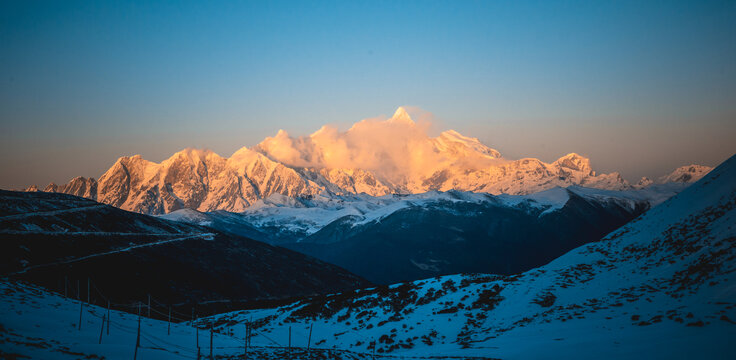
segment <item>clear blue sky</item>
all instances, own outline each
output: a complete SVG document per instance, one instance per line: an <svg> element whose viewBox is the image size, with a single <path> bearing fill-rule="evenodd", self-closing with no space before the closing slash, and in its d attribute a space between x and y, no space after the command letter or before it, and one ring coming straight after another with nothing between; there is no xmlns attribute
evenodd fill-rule
<svg viewBox="0 0 736 360"><path fill-rule="evenodd" d="M736 152L736 1L608 1L288 2L69 2L4 1L0 3L0 168L0 188L12 188L66 181L76 175L99 177L119 156L139 153L156 162L185 147L209 148L226 157L242 146L251 146L282 128L294 135L309 134L327 122L344 127L363 118L392 113L400 105L417 106L436 115L436 130L452 129L479 138L509 158L537 157L548 162L571 151L591 157L595 169L621 172L627 179L659 175L687 162L714 165Z"/></svg>

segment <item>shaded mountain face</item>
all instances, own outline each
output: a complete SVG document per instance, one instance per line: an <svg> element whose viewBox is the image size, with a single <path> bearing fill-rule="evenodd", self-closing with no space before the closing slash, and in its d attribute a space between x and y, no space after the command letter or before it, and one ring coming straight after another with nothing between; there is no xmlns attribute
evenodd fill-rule
<svg viewBox="0 0 736 360"><path fill-rule="evenodd" d="M550 211L540 207L533 207L523 203L516 206L494 202L460 202L440 201L424 205L408 206L376 221L363 223L355 216L340 218L301 241L283 245L290 248L345 268L375 283L387 284L457 273L477 273L516 274L544 264L580 245L599 239L607 233L631 220L650 208L647 201L600 201L593 198L587 198L565 189L557 189L569 197L561 208Z"/></svg>
<svg viewBox="0 0 736 360"><path fill-rule="evenodd" d="M504 159L499 152L481 143L478 139L464 136L453 130L445 131L437 137L429 137L421 124L416 124L402 107L388 120L362 120L343 133L326 126L307 137L292 138L284 130L251 148L244 147L227 159L207 150L184 149L158 164L146 160L139 155L119 158L98 180L79 177L64 185L49 184L43 191L65 193L85 197L130 211L148 214L163 214L186 208L205 212L219 210L239 212L274 194L298 199L308 199L321 194L331 196L336 195L365 194L374 196L456 190L500 194L529 194L553 188L575 185L612 190L635 188L617 173L596 174L588 158L572 153L549 164L533 158L514 160ZM694 181L709 171L708 167L701 167L685 175L665 177L666 181ZM34 185L27 190L39 190Z"/></svg>
<svg viewBox="0 0 736 360"><path fill-rule="evenodd" d="M350 289L368 285L366 281L340 268L289 250L202 226L169 221L122 210L86 199L63 194L32 193L0 191L0 253L2 274L20 278L62 292L65 287L71 296L78 290L77 281L81 281L81 293L86 294L87 277L108 298L117 304L144 300L149 293L161 301L177 304L226 301L225 307L255 300L270 300ZM94 291L91 296L95 302L104 300Z"/></svg>
<svg viewBox="0 0 736 360"><path fill-rule="evenodd" d="M455 191L378 197L362 196L317 197L298 201L285 197L270 197L242 213L217 212L203 213L187 209L160 216L168 219L204 225L286 247L343 267L374 282L384 284L463 272L509 274L518 273L544 264L575 247L594 241L685 188L687 184L665 184L638 190L610 191L578 187L556 188L531 195L495 195Z"/></svg>
<svg viewBox="0 0 736 360"><path fill-rule="evenodd" d="M278 342L286 341L288 327L301 334L313 327L312 342L321 346L405 356L442 355L508 358L734 358L736 353L731 341L736 335L736 288L733 275L736 270L736 162L735 155L684 191L609 234L601 240L578 247L548 264L517 275L454 275L306 299L282 307L217 315L213 319L221 332L240 334L246 320L259 332Z"/></svg>

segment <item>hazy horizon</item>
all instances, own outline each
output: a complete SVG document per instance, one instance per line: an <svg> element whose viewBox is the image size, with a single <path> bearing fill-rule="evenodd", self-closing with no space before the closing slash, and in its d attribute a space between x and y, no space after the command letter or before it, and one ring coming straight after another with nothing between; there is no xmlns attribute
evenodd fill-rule
<svg viewBox="0 0 736 360"><path fill-rule="evenodd" d="M633 183L643 176L656 178L686 164L717 165L736 152L736 9L736 3L727 1L617 2L468 2L427 2L209 3L97 4L69 2L3 2L0 7L0 120L4 127L0 140L0 188L13 189L64 183L76 176L98 177L120 157L138 154L157 163L185 147L208 148L225 157L244 146L252 147L282 128L293 136L309 135L328 123L343 131L362 119L391 115L398 106L411 105L432 114L429 136L451 129L479 140L511 160L529 156L550 162L572 151L590 158L594 169L600 173L616 171Z"/></svg>

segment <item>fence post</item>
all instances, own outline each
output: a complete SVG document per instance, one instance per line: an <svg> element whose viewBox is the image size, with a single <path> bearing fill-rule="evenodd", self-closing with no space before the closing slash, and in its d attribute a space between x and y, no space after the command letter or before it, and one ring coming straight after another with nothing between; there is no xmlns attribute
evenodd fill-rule
<svg viewBox="0 0 736 360"><path fill-rule="evenodd" d="M103 334L105 327L106 314L105 316L103 313L102 324L99 339L98 344L101 344L101 342Z"/></svg>
<svg viewBox="0 0 736 360"><path fill-rule="evenodd" d="M169 306L168 321L168 326L167 335L170 335L171 321L171 306Z"/></svg>
<svg viewBox="0 0 736 360"><path fill-rule="evenodd" d="M313 324L312 322L310 325L310 328L308 338L307 351L309 355L310 349L311 339Z"/></svg>
<svg viewBox="0 0 736 360"><path fill-rule="evenodd" d="M139 301L138 306L138 326L136 342L134 356L133 360L136 360L137 356L138 348L140 344L141 323L140 309L141 305Z"/></svg>
<svg viewBox="0 0 736 360"><path fill-rule="evenodd" d="M248 345L249 325L247 321L246 320L245 327L244 346L244 359L248 360L247 359L248 351Z"/></svg>
<svg viewBox="0 0 736 360"><path fill-rule="evenodd" d="M78 330L81 331L82 317L83 303L80 299L80 310L79 319Z"/></svg>
<svg viewBox="0 0 736 360"><path fill-rule="evenodd" d="M149 293L148 295L148 316L150 319L151 315L151 297Z"/></svg>
<svg viewBox="0 0 736 360"><path fill-rule="evenodd" d="M106 329L107 335L109 335L110 321L110 302L108 299L107 304L107 331Z"/></svg>
<svg viewBox="0 0 736 360"><path fill-rule="evenodd" d="M250 347L252 347L252 331L254 327L253 324L253 318L251 314L250 320L248 322L249 326L248 337L248 342Z"/></svg>
<svg viewBox="0 0 736 360"><path fill-rule="evenodd" d="M214 359L213 354L213 327L214 319L210 320L210 360L212 360ZM214 317L214 314L213 315Z"/></svg>

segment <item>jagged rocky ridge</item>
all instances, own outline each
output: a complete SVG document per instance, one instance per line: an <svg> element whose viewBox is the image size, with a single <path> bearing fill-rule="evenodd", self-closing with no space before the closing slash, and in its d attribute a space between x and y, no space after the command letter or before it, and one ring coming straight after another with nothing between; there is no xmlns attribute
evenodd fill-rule
<svg viewBox="0 0 736 360"><path fill-rule="evenodd" d="M559 186L565 187L574 185L613 190L622 190L647 185L646 180L632 186L617 173L596 175L588 158L572 153L549 164L533 158L515 160L504 159L499 152L484 145L477 140L449 130L434 138L424 135L403 108L399 108L389 120L357 123L346 133L336 135L324 127L307 138L291 138L283 131L251 148L243 147L227 159L209 150L186 149L159 163L148 161L138 155L121 158L98 179L79 177L64 185L49 184L43 191L64 193L85 197L131 211L149 214L162 214L185 208L207 211L221 210L239 212L274 194L295 198L309 198L319 194L338 195L365 193L372 196L454 190L502 194L529 194ZM328 161L335 152L349 152L352 147L347 140L351 131L357 131L369 125L393 132L404 132L421 135L399 140L407 142L389 150L378 149L368 154L358 154L380 163L370 168L332 166L337 164L360 165L364 163ZM694 165L675 172L682 175L665 177L663 181L695 181L711 169ZM327 145L334 146L333 142L339 142L341 151L324 149ZM403 162L382 161L407 154ZM35 185L26 190L39 190Z"/></svg>

